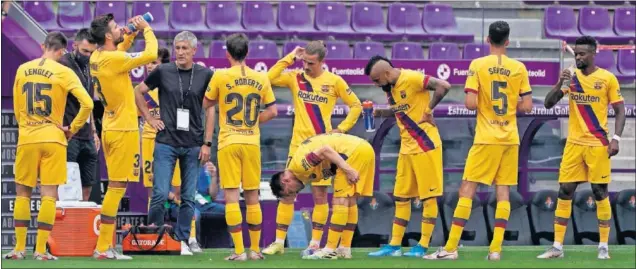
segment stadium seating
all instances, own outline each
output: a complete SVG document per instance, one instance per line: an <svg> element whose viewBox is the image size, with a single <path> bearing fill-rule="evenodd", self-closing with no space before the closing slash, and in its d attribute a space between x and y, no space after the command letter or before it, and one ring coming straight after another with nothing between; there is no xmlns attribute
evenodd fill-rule
<svg viewBox="0 0 636 269"><path fill-rule="evenodd" d="M424 54L423 49L420 43L412 42L398 42L393 44L392 50L392 54L391 58L396 59L417 60L424 59Z"/></svg>
<svg viewBox="0 0 636 269"><path fill-rule="evenodd" d="M489 44L485 43L469 43L464 46L463 55L463 59L472 60L481 57L486 56L490 54L490 48Z"/></svg>
<svg viewBox="0 0 636 269"><path fill-rule="evenodd" d="M164 8L162 2L152 1L134 1L133 3L132 14L138 15L140 14L144 14L149 11L153 16L154 19L151 26L156 34L160 37L166 37L170 35L171 31Z"/></svg>
<svg viewBox="0 0 636 269"><path fill-rule="evenodd" d="M636 77L636 51L633 49L629 50L619 50L617 57L618 58L617 63L618 70L624 75L627 76Z"/></svg>
<svg viewBox="0 0 636 269"><path fill-rule="evenodd" d="M386 57L386 52L382 43L376 42L358 42L354 44L354 58L359 59L368 59L373 56L378 55Z"/></svg>
<svg viewBox="0 0 636 269"><path fill-rule="evenodd" d="M625 75L618 72L614 52L610 50L599 50L595 58L595 64L600 67L606 69L615 75L620 82L629 82L634 80L634 76Z"/></svg>
<svg viewBox="0 0 636 269"><path fill-rule="evenodd" d="M408 40L413 41L421 41L434 40L438 35L429 34L424 31L422 24L421 14L418 7L414 4L408 3L393 3L388 8L388 28L391 32L398 33L405 35Z"/></svg>
<svg viewBox="0 0 636 269"><path fill-rule="evenodd" d="M175 34L181 31L186 30L193 32L198 36L209 33L209 29L206 26L203 13L198 2L190 1L175 1L170 4L169 21L170 25L174 31Z"/></svg>
<svg viewBox="0 0 636 269"><path fill-rule="evenodd" d="M421 236L421 229L423 213L423 202L417 198L413 198L411 202L411 216L407 225L402 243L403 246L414 246L419 243ZM443 227L441 214L438 214L434 229L431 236L429 244L430 247L444 246L445 242L445 235Z"/></svg>
<svg viewBox="0 0 636 269"><path fill-rule="evenodd" d="M579 13L578 24L580 32L584 35L594 36L600 44L625 44L629 41L628 37L617 36L612 29L611 22L608 10L602 7L588 6L580 8Z"/></svg>
<svg viewBox="0 0 636 269"><path fill-rule="evenodd" d="M307 42L303 41L288 41L290 42L285 42L283 46L283 57L292 52L297 46L302 47L306 46Z"/></svg>
<svg viewBox="0 0 636 269"><path fill-rule="evenodd" d="M430 45L428 59L445 60L452 60L461 59L461 55L458 47L456 43L436 42Z"/></svg>
<svg viewBox="0 0 636 269"><path fill-rule="evenodd" d="M52 2L46 1L25 1L24 4L24 8L27 13L31 16L45 29L49 31L57 31L62 30L57 21L57 15L53 8Z"/></svg>
<svg viewBox="0 0 636 269"><path fill-rule="evenodd" d="M632 189L624 190L618 193L617 198L613 202L612 208L614 209L614 219L616 223L617 234L619 244L625 244L632 245L636 244L636 190Z"/></svg>
<svg viewBox="0 0 636 269"><path fill-rule="evenodd" d="M307 3L301 2L281 2L278 8L278 25L282 30L290 32L294 35L303 38L318 40L326 38L328 34L325 32L320 32L316 30L311 19L310 11Z"/></svg>
<svg viewBox="0 0 636 269"><path fill-rule="evenodd" d="M395 208L393 199L386 194L381 192L374 192L372 198L366 197L358 200L359 214L359 218L357 228L359 232L359 236L355 238L354 247L378 247L382 244L387 243L390 238L391 234L392 225L395 213Z"/></svg>
<svg viewBox="0 0 636 269"><path fill-rule="evenodd" d="M615 33L620 36L631 37L633 41L633 39L636 34L636 7L621 7L614 10L614 21L613 25Z"/></svg>
<svg viewBox="0 0 636 269"><path fill-rule="evenodd" d="M233 2L208 2L206 6L206 23L213 37L219 37L222 35L227 35L238 32L245 32L245 30L241 24L240 17L236 7L238 6Z"/></svg>
<svg viewBox="0 0 636 269"><path fill-rule="evenodd" d="M277 59L281 57L278 52L277 45L273 41L267 40L259 40L255 41L251 41L249 44L248 53L250 58L257 59Z"/></svg>
<svg viewBox="0 0 636 269"><path fill-rule="evenodd" d="M510 213L506 228L504 235L504 245L532 245L532 239L529 222L527 207L522 196L517 191L511 191L509 196L510 202ZM492 240L492 236L494 232L495 218L497 203L496 193L494 191L489 197L486 207L486 218L488 223L489 241Z"/></svg>
<svg viewBox="0 0 636 269"><path fill-rule="evenodd" d="M564 1L558 1L559 4L576 5L585 5L589 4L590 1L577 1L568 0Z"/></svg>
<svg viewBox="0 0 636 269"><path fill-rule="evenodd" d="M529 204L529 210L530 226L532 237L533 245L552 245L554 238L554 221L556 208L558 199L558 195L557 191L551 190L543 190L534 194L532 199ZM570 245L574 244L574 229L570 218L564 239L564 245Z"/></svg>
<svg viewBox="0 0 636 269"><path fill-rule="evenodd" d="M353 58L352 53L351 47L350 47L348 42L344 41L326 41L325 44L327 48L327 54L326 58L329 59L349 59Z"/></svg>
<svg viewBox="0 0 636 269"><path fill-rule="evenodd" d="M353 3L351 19L352 27L356 32L364 33L376 41L396 41L402 39L402 34L389 32L387 28L387 24L384 20L382 5L378 3L361 2Z"/></svg>
<svg viewBox="0 0 636 269"><path fill-rule="evenodd" d="M197 41L197 50L195 53L194 58L205 58L205 51L203 45L201 41ZM176 53L175 48L173 43L171 54L171 58L176 58Z"/></svg>
<svg viewBox="0 0 636 269"><path fill-rule="evenodd" d="M112 13L115 17L115 22L119 25L127 25L128 13L126 7L127 2L103 1L97 1L95 8L95 16Z"/></svg>
<svg viewBox="0 0 636 269"><path fill-rule="evenodd" d="M72 1L68 2L58 2L58 18L59 24L62 28L62 32L66 34L70 35L74 33L79 29L89 27L93 18L92 14L90 11L90 3L81 1Z"/></svg>
<svg viewBox="0 0 636 269"><path fill-rule="evenodd" d="M209 58L225 58L226 56L226 48L225 41L217 40L211 42L209 52Z"/></svg>
<svg viewBox="0 0 636 269"><path fill-rule="evenodd" d="M522 1L526 4L531 5L548 5L553 4L556 2L554 1L529 1L526 0Z"/></svg>
<svg viewBox="0 0 636 269"><path fill-rule="evenodd" d="M272 4L268 2L245 2L243 5L242 14L241 18L243 27L250 33L259 35L268 38L282 39L290 36L291 32L280 30L276 24L274 17L274 12Z"/></svg>
<svg viewBox="0 0 636 269"><path fill-rule="evenodd" d="M546 37L549 38L561 39L570 42L574 42L581 34L578 29L576 23L576 19L574 11L572 8L563 6L550 6L545 9L544 16L544 32Z"/></svg>
<svg viewBox="0 0 636 269"><path fill-rule="evenodd" d="M444 4L425 4L422 16L422 24L425 31L429 33L442 35L442 40L453 42L474 42L474 35L461 34L458 29L456 20L451 6Z"/></svg>
<svg viewBox="0 0 636 269"><path fill-rule="evenodd" d="M343 3L329 2L317 2L315 9L315 26L319 31L328 32L329 34L337 39L364 39L364 34L354 32L352 28L351 29L350 19L347 13L347 8Z"/></svg>
<svg viewBox="0 0 636 269"><path fill-rule="evenodd" d="M131 52L140 52L144 50L145 48L145 40L143 39L137 39L139 40L135 40L132 47ZM158 42L158 47L161 48L167 48L172 53L174 53L174 49L172 48L170 48L169 44L164 40L163 39L159 39ZM173 56L175 55L170 55Z"/></svg>
<svg viewBox="0 0 636 269"><path fill-rule="evenodd" d="M573 199L572 208L572 218L574 229L574 235L576 244L595 245L599 243L599 230L596 209L596 205L593 194L591 190L582 190L576 192ZM609 244L615 244L617 243L615 222L610 220L610 227Z"/></svg>
<svg viewBox="0 0 636 269"><path fill-rule="evenodd" d="M467 246L481 246L489 244L487 231L487 227L482 203L478 196L474 195L472 203L472 209L470 217L466 223L461 237L460 244ZM442 211L443 213L443 220L446 226L449 230L452 225L454 211L457 205L459 198L458 193L453 192L444 194Z"/></svg>
<svg viewBox="0 0 636 269"><path fill-rule="evenodd" d="M620 1L602 0L595 0L594 3L594 4L601 5L621 5L625 4L625 1Z"/></svg>

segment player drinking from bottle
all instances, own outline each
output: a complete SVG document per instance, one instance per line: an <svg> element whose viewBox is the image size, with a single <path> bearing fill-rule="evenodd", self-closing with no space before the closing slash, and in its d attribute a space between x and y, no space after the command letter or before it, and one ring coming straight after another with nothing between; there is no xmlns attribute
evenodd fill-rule
<svg viewBox="0 0 636 269"><path fill-rule="evenodd" d="M289 88L292 93L295 114L292 138L289 150L287 165L301 142L314 135L326 133L341 133L349 131L355 124L361 114L362 108L359 100L341 77L330 72L322 69L323 64L326 53L326 48L322 41L310 41L305 48L298 47L274 65L268 72L272 85ZM312 216L312 239L308 247L303 253L303 256L319 248L320 242L329 212L327 200L327 189L331 184L332 178L328 177L311 182L314 201L314 210ZM294 204L295 196L285 196L278 204L276 223L276 240L262 252L269 255L284 252L284 243L289 225L291 224L294 212ZM331 123L331 114L339 97L351 108L346 118L333 130ZM293 64L297 60L302 60L304 71L283 72L283 70ZM350 249L350 245L345 247Z"/></svg>

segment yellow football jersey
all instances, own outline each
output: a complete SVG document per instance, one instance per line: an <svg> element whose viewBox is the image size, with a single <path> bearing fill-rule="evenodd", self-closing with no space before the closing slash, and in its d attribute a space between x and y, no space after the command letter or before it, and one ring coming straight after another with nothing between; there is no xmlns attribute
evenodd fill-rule
<svg viewBox="0 0 636 269"><path fill-rule="evenodd" d="M596 71L587 76L583 75L579 69L575 70L575 75L572 79L569 92L569 116L568 141L579 145L596 146L605 146L609 145L608 136L607 120L608 114L608 104L612 104L623 102L623 98L621 95L618 81L615 75L608 71L599 67Z"/></svg>
<svg viewBox="0 0 636 269"><path fill-rule="evenodd" d="M313 152L326 145L330 146L346 160L351 156L358 146L366 140L352 135L337 133L332 134L325 134L317 135L303 141L292 157L287 169L295 175L301 181L306 184L315 180L320 180L334 176L338 167L334 164L326 160L322 160L316 156Z"/></svg>
<svg viewBox="0 0 636 269"><path fill-rule="evenodd" d="M228 69L216 71L211 80L205 95L209 100L217 100L219 108L219 125L220 129L218 139L218 148L219 150L228 145L233 144L247 144L260 146L259 111L262 103L266 107L273 105L276 100L269 81L266 74L257 72L245 66L240 66L236 65Z"/></svg>
<svg viewBox="0 0 636 269"><path fill-rule="evenodd" d="M465 92L472 92L478 95L477 120L474 144L493 144L510 145L519 144L519 138L516 115L517 111L518 98L531 93L527 69L523 63L505 56L490 55L475 59L471 62L465 88Z"/></svg>
<svg viewBox="0 0 636 269"><path fill-rule="evenodd" d="M63 131L58 127L62 126L68 92L73 94L80 103L81 108L69 127L72 133L76 133L87 121L93 107L93 101L75 73L69 68L51 59L39 58L20 65L17 71L13 90L14 112L19 125L19 132L18 145L37 143L53 142L67 145L67 140Z"/></svg>
<svg viewBox="0 0 636 269"><path fill-rule="evenodd" d="M147 92L144 96L147 106L150 112L151 116L159 118L160 114L160 110L158 94L158 90L155 89ZM152 127L146 120L143 125L142 138L148 138L152 139L156 138L157 130Z"/></svg>
<svg viewBox="0 0 636 269"><path fill-rule="evenodd" d="M97 50L91 55L90 64L93 86L104 106L104 112L102 126L102 131L133 131L138 130L137 111L132 83L129 73L132 69L151 62L156 59L158 48L157 40L152 30L149 27L144 29L145 49L143 52L133 53L126 53L125 51L131 42L127 41L132 37L127 36L124 42L119 45L117 51L105 51Z"/></svg>
<svg viewBox="0 0 636 269"><path fill-rule="evenodd" d="M362 109L361 103L357 96L351 90L345 81L339 76L325 70L318 78L312 78L300 71L293 71L283 73L284 69L293 64L294 60L294 54L290 53L278 62L269 70L268 75L273 86L288 87L292 93L295 115L291 145L297 145L306 139L317 134L327 133L332 130L331 119L332 113L338 99L341 98L345 104L350 107L349 115L341 122L337 128L343 132L347 132L353 127L360 116Z"/></svg>
<svg viewBox="0 0 636 269"><path fill-rule="evenodd" d="M399 77L391 92L387 94L388 101L392 111L394 112L400 132L401 141L400 154L415 154L429 151L441 146L441 141L437 127L427 123L417 123L423 115L424 109L429 106L430 98L430 93L425 87L428 82L429 76L417 71L402 69Z"/></svg>

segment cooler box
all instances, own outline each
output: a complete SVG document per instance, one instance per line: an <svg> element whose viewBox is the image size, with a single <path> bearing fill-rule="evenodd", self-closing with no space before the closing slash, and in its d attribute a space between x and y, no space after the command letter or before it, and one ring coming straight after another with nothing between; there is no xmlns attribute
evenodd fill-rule
<svg viewBox="0 0 636 269"><path fill-rule="evenodd" d="M58 201L56 204L56 219L51 233L49 237L48 242L51 254L57 256L92 256L94 251L99 233L101 206L93 202L69 201ZM113 237L114 242L116 242L116 232Z"/></svg>

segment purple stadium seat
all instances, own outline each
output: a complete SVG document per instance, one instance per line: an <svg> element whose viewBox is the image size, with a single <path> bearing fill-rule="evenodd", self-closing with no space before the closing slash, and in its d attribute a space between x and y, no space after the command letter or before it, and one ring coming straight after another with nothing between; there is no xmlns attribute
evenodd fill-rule
<svg viewBox="0 0 636 269"><path fill-rule="evenodd" d="M454 42L474 42L474 36L469 34L461 34L458 29L454 13L452 8L450 5L442 4L425 4L422 16L422 24L425 31L434 34L440 34L442 40Z"/></svg>
<svg viewBox="0 0 636 269"><path fill-rule="evenodd" d="M169 22L175 33L187 30L192 32L199 36L202 35L210 35L211 33L205 22L200 3L195 1L173 1L170 6Z"/></svg>
<svg viewBox="0 0 636 269"><path fill-rule="evenodd" d="M275 42L270 40L260 40L258 41L252 41L249 43L248 54L247 58L254 59L279 59L280 57L277 46Z"/></svg>
<svg viewBox="0 0 636 269"><path fill-rule="evenodd" d="M429 59L444 60L452 60L461 59L461 55L458 46L454 43L435 42L430 44L429 51Z"/></svg>
<svg viewBox="0 0 636 269"><path fill-rule="evenodd" d="M209 58L222 59L226 58L226 46L225 41L221 40L216 40L211 42L210 47L209 54Z"/></svg>
<svg viewBox="0 0 636 269"><path fill-rule="evenodd" d="M201 42L202 41L197 41L197 50L195 53L194 58L205 58L204 46L203 45ZM172 45L171 54L171 59L175 59L176 58L176 54L174 46L174 44Z"/></svg>
<svg viewBox="0 0 636 269"><path fill-rule="evenodd" d="M633 77L636 77L636 51L633 49L629 50L619 50L618 53L618 69L622 74Z"/></svg>
<svg viewBox="0 0 636 269"><path fill-rule="evenodd" d="M416 42L398 42L393 44L392 49L392 54L391 58L394 59L417 60L420 59L424 59L424 54L423 49L421 44Z"/></svg>
<svg viewBox="0 0 636 269"><path fill-rule="evenodd" d="M554 4L554 1L528 1L524 0L523 2L526 4L531 5L549 5Z"/></svg>
<svg viewBox="0 0 636 269"><path fill-rule="evenodd" d="M296 46L305 47L307 44L307 42L303 41L288 41L290 42L285 42L283 46L283 56L285 56L294 50Z"/></svg>
<svg viewBox="0 0 636 269"><path fill-rule="evenodd" d="M572 5L585 5L589 4L590 1L578 1L569 0L565 1L559 1L559 4Z"/></svg>
<svg viewBox="0 0 636 269"><path fill-rule="evenodd" d="M58 16L59 24L62 28L62 31L69 35L75 33L79 29L87 27L90 27L90 24L93 18L93 15L90 10L90 3L81 1L71 1L69 2L58 2Z"/></svg>
<svg viewBox="0 0 636 269"><path fill-rule="evenodd" d="M614 32L620 36L624 36L634 38L636 31L636 7L622 7L620 8L616 8L614 14Z"/></svg>
<svg viewBox="0 0 636 269"><path fill-rule="evenodd" d="M245 32L245 30L241 24L239 14L237 8L237 4L234 2L208 2L206 6L206 20L207 26L211 29L213 36L218 37L222 35L227 35L238 32Z"/></svg>
<svg viewBox="0 0 636 269"><path fill-rule="evenodd" d="M249 31L267 38L287 38L292 32L281 31L276 24L274 17L274 12L272 4L268 2L244 2L242 12L242 25Z"/></svg>
<svg viewBox="0 0 636 269"><path fill-rule="evenodd" d="M300 37L316 40L326 38L328 34L325 32L320 32L316 30L311 19L309 7L306 2L280 2L278 9L278 25L282 30L291 32Z"/></svg>
<svg viewBox="0 0 636 269"><path fill-rule="evenodd" d="M386 57L386 52L383 43L375 42L358 42L354 44L354 59L368 59L376 55L380 55L381 56Z"/></svg>
<svg viewBox="0 0 636 269"><path fill-rule="evenodd" d="M95 9L95 16L103 15L106 14L111 13L114 15L116 23L119 25L127 25L128 16L126 6L127 2L104 1L97 1Z"/></svg>
<svg viewBox="0 0 636 269"><path fill-rule="evenodd" d="M568 42L573 42L582 35L577 28L576 23L576 17L574 11L571 7L559 6L550 6L545 9L544 16L544 32L546 37L550 38L566 40Z"/></svg>
<svg viewBox="0 0 636 269"><path fill-rule="evenodd" d="M163 2L151 1L134 1L133 4L132 15L142 15L150 11L154 19L151 26L156 34L160 37L166 37L170 35L171 28L170 28L163 5Z"/></svg>
<svg viewBox="0 0 636 269"><path fill-rule="evenodd" d="M636 5L636 1L629 1L632 5Z"/></svg>
<svg viewBox="0 0 636 269"><path fill-rule="evenodd" d="M364 39L364 34L354 32L351 27L346 7L343 3L335 2L317 2L315 9L315 26L319 31L328 32L329 34L337 39Z"/></svg>
<svg viewBox="0 0 636 269"><path fill-rule="evenodd" d="M615 75L620 83L630 83L634 81L634 76L626 75L622 74L618 72L615 58L613 50L599 50L595 58L595 64L599 67L603 68Z"/></svg>
<svg viewBox="0 0 636 269"><path fill-rule="evenodd" d="M617 36L612 29L611 22L608 10L606 8L591 6L585 6L580 9L578 23L580 32L584 35L588 35L596 37L599 43L608 44L625 44L629 42L629 38Z"/></svg>
<svg viewBox="0 0 636 269"><path fill-rule="evenodd" d="M418 8L415 4L405 3L392 3L388 9L388 27L391 32L405 34L407 39L413 41L427 41L434 40L440 36L426 33L422 27L421 18L421 14Z"/></svg>
<svg viewBox="0 0 636 269"><path fill-rule="evenodd" d="M327 41L325 43L327 47L327 52L326 59L352 59L352 51L350 46L348 42L344 41Z"/></svg>
<svg viewBox="0 0 636 269"><path fill-rule="evenodd" d="M485 43L469 43L471 44L467 44L464 46L463 55L463 59L471 60L485 56L489 55L490 53L490 49L489 44Z"/></svg>
<svg viewBox="0 0 636 269"><path fill-rule="evenodd" d="M56 13L54 12L52 2L46 1L34 1L32 2L28 1L24 3L24 7L25 11L39 23L41 27L49 31L59 31L61 28L57 21Z"/></svg>
<svg viewBox="0 0 636 269"><path fill-rule="evenodd" d="M352 27L356 32L363 33L375 40L380 41L396 41L402 39L402 34L389 32L385 21L383 15L382 5L378 3L358 2L353 4L351 17Z"/></svg>
<svg viewBox="0 0 636 269"><path fill-rule="evenodd" d="M141 39L135 40L133 45L130 51L135 52L140 52L144 50L145 48L145 41L142 37ZM167 40L159 39L158 40L158 47L161 48L167 48L172 53L174 49L171 49L171 48L166 41Z"/></svg>
<svg viewBox="0 0 636 269"><path fill-rule="evenodd" d="M600 0L595 0L594 3L594 4L601 5L621 5L625 4L625 1L618 1Z"/></svg>

